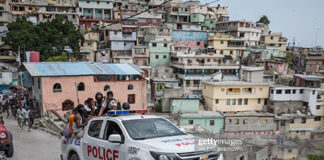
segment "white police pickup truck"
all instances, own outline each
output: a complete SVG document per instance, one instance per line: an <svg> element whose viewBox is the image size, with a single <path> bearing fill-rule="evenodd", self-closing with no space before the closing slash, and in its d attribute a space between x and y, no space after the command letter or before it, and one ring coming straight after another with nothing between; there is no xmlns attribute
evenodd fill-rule
<svg viewBox="0 0 324 160"><path fill-rule="evenodd" d="M73 138L62 138L61 145L62 154L61 155L61 159L66 160L223 160L222 154L215 150L197 150L196 146L199 138L188 134L184 133L168 120L161 117L150 115L124 115L122 116L111 116L95 118L90 121L85 128L83 138L79 139ZM142 113L148 112L148 110L129 110L125 111L113 111L113 114L126 114L131 112Z"/></svg>

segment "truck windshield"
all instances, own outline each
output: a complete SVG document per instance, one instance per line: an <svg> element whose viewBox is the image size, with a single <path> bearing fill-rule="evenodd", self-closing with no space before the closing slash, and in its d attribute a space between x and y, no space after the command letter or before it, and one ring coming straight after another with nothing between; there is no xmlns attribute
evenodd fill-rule
<svg viewBox="0 0 324 160"><path fill-rule="evenodd" d="M153 138L166 137L180 135L185 135L185 134L172 124L168 121L162 118L151 118L147 119L144 119L126 120L122 122L124 125L129 135L135 140L140 140Z"/></svg>

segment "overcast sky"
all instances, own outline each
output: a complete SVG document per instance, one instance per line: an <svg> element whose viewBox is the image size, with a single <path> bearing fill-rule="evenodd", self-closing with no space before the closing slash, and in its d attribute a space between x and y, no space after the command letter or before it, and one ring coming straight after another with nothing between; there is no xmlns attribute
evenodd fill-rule
<svg viewBox="0 0 324 160"><path fill-rule="evenodd" d="M292 42L295 36L296 45L308 47L315 46L315 44L320 45L324 47L324 0L219 0L221 1L211 4L214 5L225 5L229 7L229 14L231 20L242 20L257 21L261 15L267 15L270 21L270 30L273 32L283 32L283 35L288 38L289 42ZM211 2L214 0L201 0L202 5L207 2ZM316 34L317 32L317 44L316 41Z"/></svg>

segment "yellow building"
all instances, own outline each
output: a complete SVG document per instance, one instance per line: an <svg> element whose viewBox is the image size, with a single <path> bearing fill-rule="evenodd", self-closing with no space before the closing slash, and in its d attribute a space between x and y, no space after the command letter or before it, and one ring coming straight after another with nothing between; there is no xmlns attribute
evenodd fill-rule
<svg viewBox="0 0 324 160"><path fill-rule="evenodd" d="M279 56L281 57L285 57L286 55L286 51L287 39L284 37L282 37L282 33L272 33L264 35L261 38L261 40L265 45L267 49L271 49L274 48L279 49Z"/></svg>
<svg viewBox="0 0 324 160"><path fill-rule="evenodd" d="M212 48L216 49L216 55L225 55L230 56L234 59L242 54L245 49L246 49L244 45L244 39L237 37L232 36L224 33L211 33L208 37L208 45L214 47Z"/></svg>
<svg viewBox="0 0 324 160"><path fill-rule="evenodd" d="M214 82L211 80L207 81L203 81L203 91L202 93L208 108L214 111L226 112L249 111L260 111L264 109L264 105L267 103L267 99L269 95L269 85L265 83L261 82L252 82L236 81L232 81Z"/></svg>
<svg viewBox="0 0 324 160"><path fill-rule="evenodd" d="M293 138L297 137L300 139L311 139L311 132L315 130L320 127L324 126L324 121L323 117L319 116L312 116L304 114L284 114L279 117L281 118L277 117L277 122L278 120L277 129L275 130L279 130L282 134L288 135L286 136Z"/></svg>
<svg viewBox="0 0 324 160"><path fill-rule="evenodd" d="M97 47L97 43L99 40L99 32L95 31L90 31L85 33L84 32L84 36L83 34L85 40L83 44L81 46L80 51L82 55L82 61L88 61L93 62L95 57L95 52L97 51L98 45Z"/></svg>

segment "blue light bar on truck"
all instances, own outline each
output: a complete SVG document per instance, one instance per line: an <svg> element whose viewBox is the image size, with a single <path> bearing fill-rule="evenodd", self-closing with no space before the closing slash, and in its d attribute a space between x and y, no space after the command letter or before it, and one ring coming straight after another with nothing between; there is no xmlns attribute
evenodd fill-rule
<svg viewBox="0 0 324 160"><path fill-rule="evenodd" d="M121 115L125 114L123 115L138 113L147 113L150 111L147 109L140 109L138 110L114 110L108 111L108 115Z"/></svg>

